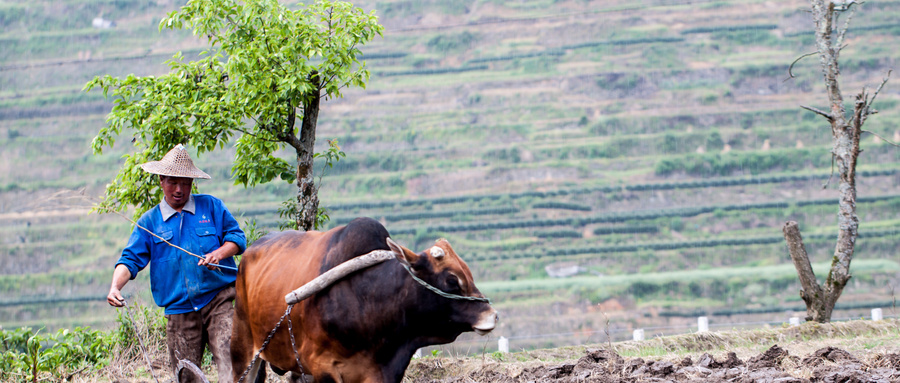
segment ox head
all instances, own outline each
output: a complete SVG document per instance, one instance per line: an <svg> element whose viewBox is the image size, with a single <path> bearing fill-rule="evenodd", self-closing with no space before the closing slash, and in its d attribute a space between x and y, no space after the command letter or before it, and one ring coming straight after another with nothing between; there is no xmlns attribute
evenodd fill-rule
<svg viewBox="0 0 900 383"><path fill-rule="evenodd" d="M431 248L417 254L387 238L388 245L395 254L398 260L409 268L416 276L432 286L446 293L466 297L485 298L475 285L471 272L467 265L455 252L447 241L443 239L438 240ZM453 338L463 331L474 331L480 335L485 335L494 329L498 320L498 313L486 301L481 301L457 299L441 296L431 290L423 293L429 295L428 299L449 310L445 314L451 326L461 330L453 334Z"/></svg>

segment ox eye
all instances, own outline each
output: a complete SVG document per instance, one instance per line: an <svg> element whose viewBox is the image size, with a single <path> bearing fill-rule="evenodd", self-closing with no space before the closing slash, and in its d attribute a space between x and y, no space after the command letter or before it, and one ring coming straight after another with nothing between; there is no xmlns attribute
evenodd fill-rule
<svg viewBox="0 0 900 383"><path fill-rule="evenodd" d="M460 286L458 278L452 275L447 278L446 282L448 286L450 291L457 292L461 291L461 286Z"/></svg>

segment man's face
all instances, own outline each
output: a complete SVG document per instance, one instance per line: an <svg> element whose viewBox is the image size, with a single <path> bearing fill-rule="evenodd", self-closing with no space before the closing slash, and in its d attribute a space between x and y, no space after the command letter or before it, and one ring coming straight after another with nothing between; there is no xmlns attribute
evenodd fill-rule
<svg viewBox="0 0 900 383"><path fill-rule="evenodd" d="M176 209L182 208L188 201L191 194L193 178L189 178L165 176L160 179L161 186L163 190L166 202L172 207Z"/></svg>

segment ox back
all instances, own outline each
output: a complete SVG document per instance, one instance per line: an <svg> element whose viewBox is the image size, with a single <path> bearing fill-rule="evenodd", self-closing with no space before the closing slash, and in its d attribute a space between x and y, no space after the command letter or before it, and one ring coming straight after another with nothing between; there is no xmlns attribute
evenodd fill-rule
<svg viewBox="0 0 900 383"><path fill-rule="evenodd" d="M354 273L294 306L290 317L302 371L313 376L316 382L400 382L414 352L420 347L451 342L461 333L474 330L484 333L493 329L497 312L487 303L446 298L429 291L412 279L400 262L408 264L418 277L445 292L468 296L483 297L475 286L467 266L445 241L438 241L441 252L427 251L417 254L404 248L391 249L387 243L388 232L379 222L368 218L359 218L344 226L324 232L302 232L292 231L270 234L256 241L244 254L237 277L234 326L231 346L235 382L241 376L287 307L284 300L286 294L345 261L375 250L394 250L397 258ZM297 364L286 324L282 324L260 356L276 371L302 372ZM265 367L260 361L251 371L245 382L264 381Z"/></svg>

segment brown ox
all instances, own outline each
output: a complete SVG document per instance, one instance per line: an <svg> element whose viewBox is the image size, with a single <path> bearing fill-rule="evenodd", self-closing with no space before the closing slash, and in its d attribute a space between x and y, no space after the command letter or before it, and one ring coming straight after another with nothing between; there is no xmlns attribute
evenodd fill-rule
<svg viewBox="0 0 900 383"><path fill-rule="evenodd" d="M439 240L432 248L417 254L390 241L388 231L374 219L359 218L344 226L324 232L302 232L292 231L270 234L256 241L244 254L237 277L234 325L231 345L235 383L239 379L266 338L286 309L285 295L323 273L352 258L377 250L391 250L397 257L354 273L295 305L290 316L302 370L297 364L285 320L243 382L265 381L265 359L277 373L291 371L296 380L301 371L314 377L315 382L400 382L415 350L425 346L451 342L463 332L474 330L482 335L494 329L497 319L497 312L487 302L453 299L441 296L414 281L400 263L407 264L420 279L445 292L462 296L483 297L474 284L470 270L445 240Z"/></svg>

